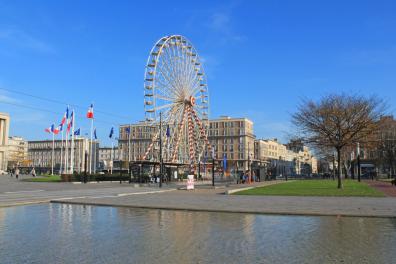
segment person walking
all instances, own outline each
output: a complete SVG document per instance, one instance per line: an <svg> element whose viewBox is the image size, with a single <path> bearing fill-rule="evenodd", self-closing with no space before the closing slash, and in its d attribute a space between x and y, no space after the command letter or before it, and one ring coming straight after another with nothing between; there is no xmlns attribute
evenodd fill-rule
<svg viewBox="0 0 396 264"><path fill-rule="evenodd" d="M19 177L19 168L16 168L15 170L15 174L17 181Z"/></svg>
<svg viewBox="0 0 396 264"><path fill-rule="evenodd" d="M36 177L36 173L34 167L33 167L31 171L31 173L32 177Z"/></svg>
<svg viewBox="0 0 396 264"><path fill-rule="evenodd" d="M11 168L10 171L10 177L13 177L14 172L14 168Z"/></svg>

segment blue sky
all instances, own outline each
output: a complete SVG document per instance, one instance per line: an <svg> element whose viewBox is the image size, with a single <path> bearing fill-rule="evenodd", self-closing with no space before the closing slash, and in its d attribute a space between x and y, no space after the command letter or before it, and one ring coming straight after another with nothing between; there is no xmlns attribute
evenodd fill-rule
<svg viewBox="0 0 396 264"><path fill-rule="evenodd" d="M328 93L339 92L377 95L387 100L390 107L390 113L395 114L396 90L396 1L112 1L34 1L0 0L0 88L17 91L81 106L77 109L77 126L88 133L90 123L83 117L90 103L94 102L96 110L113 114L96 113L98 136L105 144L109 144L108 135L110 126L143 120L143 86L144 68L150 49L159 38L165 35L178 34L184 35L191 40L203 59L209 85L211 118L226 115L251 118L255 124L255 133L258 138L278 137L284 141L291 130L290 117L301 98L317 98ZM0 89L0 111L11 113L11 127L10 134L22 136L30 140L48 138L43 128L60 121L65 105L7 91ZM26 105L32 109L23 108L18 105Z"/></svg>

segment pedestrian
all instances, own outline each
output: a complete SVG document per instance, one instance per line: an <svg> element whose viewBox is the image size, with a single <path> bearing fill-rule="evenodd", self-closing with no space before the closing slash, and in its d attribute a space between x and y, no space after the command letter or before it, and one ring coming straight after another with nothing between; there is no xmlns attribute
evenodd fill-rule
<svg viewBox="0 0 396 264"><path fill-rule="evenodd" d="M15 168L11 168L10 171L10 177L13 177L14 169Z"/></svg>
<svg viewBox="0 0 396 264"><path fill-rule="evenodd" d="M15 170L15 174L17 181L19 177L19 168L16 168Z"/></svg>
<svg viewBox="0 0 396 264"><path fill-rule="evenodd" d="M33 167L31 171L31 175L34 177L36 177L36 173L34 167Z"/></svg>

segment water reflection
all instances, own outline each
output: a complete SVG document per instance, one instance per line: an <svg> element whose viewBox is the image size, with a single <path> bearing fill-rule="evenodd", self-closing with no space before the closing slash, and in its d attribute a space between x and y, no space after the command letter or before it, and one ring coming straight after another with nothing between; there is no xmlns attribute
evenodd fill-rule
<svg viewBox="0 0 396 264"><path fill-rule="evenodd" d="M393 247L396 243L396 219L281 216L154 210L50 204L20 207L0 208L0 263L223 263L332 263L336 262L353 263L392 263L396 257Z"/></svg>

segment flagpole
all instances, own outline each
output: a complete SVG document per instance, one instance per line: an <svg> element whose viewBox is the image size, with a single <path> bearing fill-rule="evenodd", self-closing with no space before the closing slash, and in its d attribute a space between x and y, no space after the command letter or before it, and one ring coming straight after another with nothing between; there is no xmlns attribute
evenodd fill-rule
<svg viewBox="0 0 396 264"><path fill-rule="evenodd" d="M51 175L54 175L54 169L53 171L54 167L54 138L55 134L54 136L54 131L52 131L52 152L51 167Z"/></svg>
<svg viewBox="0 0 396 264"><path fill-rule="evenodd" d="M91 118L91 124L90 139L90 143L89 154L90 152L89 159L89 174L91 174L92 164L92 151L93 153L92 149L93 145L92 143L93 137L93 118Z"/></svg>
<svg viewBox="0 0 396 264"><path fill-rule="evenodd" d="M60 176L62 173L63 167L62 162L63 164L63 156L62 158L63 154L63 138L64 140L63 133L64 133L63 128L63 124L62 127L62 131L61 138L62 136L61 141L61 150L60 157L61 155L60 160Z"/></svg>
<svg viewBox="0 0 396 264"><path fill-rule="evenodd" d="M78 168L79 174L81 174L82 156L81 158L81 149L83 141L81 139L80 142L78 145Z"/></svg>
<svg viewBox="0 0 396 264"><path fill-rule="evenodd" d="M67 174L69 173L68 162L69 153L67 152L69 152L68 145L68 139L69 133L67 128L66 127L66 132L65 147L65 173Z"/></svg>
<svg viewBox="0 0 396 264"><path fill-rule="evenodd" d="M73 174L74 170L74 131L75 123L74 125L75 117L74 119L75 113L73 108L72 113L72 131L71 136L72 134L71 151L71 156L70 154L71 158L70 165L71 174Z"/></svg>
<svg viewBox="0 0 396 264"><path fill-rule="evenodd" d="M130 151L131 153L130 144L130 138L131 130L131 126L129 126L128 141L128 173L129 175L130 160Z"/></svg>
<svg viewBox="0 0 396 264"><path fill-rule="evenodd" d="M111 166L110 170L111 170L110 174L112 174L113 170L113 164L114 160L112 159L114 159L113 155L114 157L113 153L114 145L113 140L112 142L111 157Z"/></svg>
<svg viewBox="0 0 396 264"><path fill-rule="evenodd" d="M94 159L93 166L94 164L93 169L95 175L96 173L96 140L94 144L94 147L93 156L94 154L93 159Z"/></svg>

